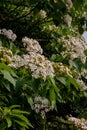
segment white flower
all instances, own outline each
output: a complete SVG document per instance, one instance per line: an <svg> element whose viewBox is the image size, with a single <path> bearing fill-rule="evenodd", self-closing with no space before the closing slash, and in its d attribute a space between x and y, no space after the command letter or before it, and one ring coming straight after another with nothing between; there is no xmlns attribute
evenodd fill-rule
<svg viewBox="0 0 87 130"><path fill-rule="evenodd" d="M72 7L73 5L73 4L71 0L67 0L66 2L66 6L69 11Z"/></svg>
<svg viewBox="0 0 87 130"><path fill-rule="evenodd" d="M10 40L15 41L17 37L16 34L15 35L11 29L7 30L6 29L2 29L0 34L4 35L6 37Z"/></svg>
<svg viewBox="0 0 87 130"><path fill-rule="evenodd" d="M40 10L40 12L39 13L42 18L46 18L47 17L46 12L45 10Z"/></svg>
<svg viewBox="0 0 87 130"><path fill-rule="evenodd" d="M25 47L26 45L26 50L29 54L31 52L38 53L42 54L43 51L41 47L38 42L39 41L37 41L33 39L27 38L29 37L24 37L23 39L22 37L22 41L24 45Z"/></svg>
<svg viewBox="0 0 87 130"><path fill-rule="evenodd" d="M69 14L68 14L64 16L64 22L70 27L71 26L72 18Z"/></svg>
<svg viewBox="0 0 87 130"><path fill-rule="evenodd" d="M17 35L16 34L12 34L11 38L13 42L14 41L15 41L17 37Z"/></svg>
<svg viewBox="0 0 87 130"><path fill-rule="evenodd" d="M72 125L74 125L78 128L76 129L83 130L87 130L87 120L83 118L80 119L75 117L69 117L68 120L74 124Z"/></svg>
<svg viewBox="0 0 87 130"><path fill-rule="evenodd" d="M44 118L46 113L50 110L49 103L48 99L44 97L38 96L37 95L34 99L33 111L34 109L36 113L40 113L43 118Z"/></svg>
<svg viewBox="0 0 87 130"><path fill-rule="evenodd" d="M74 58L78 58L83 62L81 63L85 63L86 59L86 57L84 53L84 52L87 48L87 45L84 41L84 40L79 37L76 37L70 36L68 34L67 38L65 37L60 38L60 41L57 42L59 42L62 41L63 45L64 51L61 52L61 53L64 58L68 56L69 55L71 60L76 59Z"/></svg>

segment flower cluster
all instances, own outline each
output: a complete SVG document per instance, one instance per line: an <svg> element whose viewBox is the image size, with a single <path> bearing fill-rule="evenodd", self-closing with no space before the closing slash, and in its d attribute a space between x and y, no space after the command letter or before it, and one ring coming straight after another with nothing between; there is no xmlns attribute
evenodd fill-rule
<svg viewBox="0 0 87 130"><path fill-rule="evenodd" d="M81 119L80 119L73 117L69 117L68 120L74 125L76 125L74 126L80 130L87 130L87 120L83 118Z"/></svg>
<svg viewBox="0 0 87 130"><path fill-rule="evenodd" d="M13 56L13 63L9 65L17 69L23 66L26 68L29 68L30 69L32 73L32 77L37 78L41 77L45 81L47 76L54 77L54 72L51 62L48 60L42 55L33 53L32 51L30 54L31 55L23 55L22 57L18 55Z"/></svg>
<svg viewBox="0 0 87 130"><path fill-rule="evenodd" d="M22 41L24 45L25 47L26 45L26 50L28 53L31 52L38 53L42 54L43 51L41 47L38 42L39 41L37 41L33 39L27 38L29 37L24 37L23 39L22 37Z"/></svg>
<svg viewBox="0 0 87 130"><path fill-rule="evenodd" d="M13 33L13 32L10 28L9 30L5 29L0 29L0 34L3 35L10 40L15 41L17 37L17 35Z"/></svg>
<svg viewBox="0 0 87 130"><path fill-rule="evenodd" d="M43 118L45 117L46 113L50 111L49 103L48 99L40 96L36 96L34 100L33 111L34 109L36 113L40 113Z"/></svg>
<svg viewBox="0 0 87 130"><path fill-rule="evenodd" d="M73 5L73 4L71 0L67 0L66 2L66 6L69 11L72 7Z"/></svg>
<svg viewBox="0 0 87 130"><path fill-rule="evenodd" d="M43 17L43 19L47 17L46 12L45 10L40 10L39 14L42 19Z"/></svg>
<svg viewBox="0 0 87 130"><path fill-rule="evenodd" d="M65 0L67 1L63 0L62 0L65 4L67 9L70 10L72 8L73 4L71 0Z"/></svg>
<svg viewBox="0 0 87 130"><path fill-rule="evenodd" d="M69 14L65 15L64 16L64 21L67 25L69 28L71 26L72 18Z"/></svg>
<svg viewBox="0 0 87 130"><path fill-rule="evenodd" d="M18 55L14 55L13 58L13 62L8 66L11 66L17 69L21 67L24 67L28 69L28 68L30 69L32 73L32 77L38 78L42 78L45 82L47 76L49 76L53 78L54 76L54 70L52 66L52 64L48 59L43 56L45 55L41 55L42 53L42 49L39 44L36 40L30 39L26 37L22 39L23 43L26 45L26 49L28 53L28 54L20 56Z"/></svg>
<svg viewBox="0 0 87 130"><path fill-rule="evenodd" d="M61 53L63 57L64 58L68 56L70 56L71 61L72 60L76 58L79 58L84 64L86 60L86 57L84 53L84 52L87 48L87 46L83 39L82 39L78 37L69 36L66 38L67 37L63 37L57 41L64 43L63 44L63 50L65 50L61 52L63 53Z"/></svg>
<svg viewBox="0 0 87 130"><path fill-rule="evenodd" d="M70 69L65 65L64 65L60 62L54 62L53 65L55 73L55 74L60 75L70 75L72 78L72 73Z"/></svg>
<svg viewBox="0 0 87 130"><path fill-rule="evenodd" d="M8 63L8 64L12 62L12 54L11 50L8 50L7 48L0 46L0 61L4 63Z"/></svg>
<svg viewBox="0 0 87 130"><path fill-rule="evenodd" d="M83 80L79 79L76 79L76 80L81 87L82 85L82 91L83 91L87 90L87 87Z"/></svg>
<svg viewBox="0 0 87 130"><path fill-rule="evenodd" d="M86 78L84 79L87 79L87 69L82 69L81 72L81 76Z"/></svg>
<svg viewBox="0 0 87 130"><path fill-rule="evenodd" d="M43 27L43 30L54 31L54 32L58 31L58 27L57 26L53 24L54 25L48 25Z"/></svg>

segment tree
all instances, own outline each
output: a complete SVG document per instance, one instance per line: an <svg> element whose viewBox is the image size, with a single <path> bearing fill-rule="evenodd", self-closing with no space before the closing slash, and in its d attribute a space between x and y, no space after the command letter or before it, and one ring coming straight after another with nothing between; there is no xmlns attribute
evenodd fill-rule
<svg viewBox="0 0 87 130"><path fill-rule="evenodd" d="M83 130L87 128L86 121L87 111L86 113L87 102L86 104L87 96L87 61L86 57L87 53L87 46L84 39L81 35L87 29L86 25L87 21L87 1L85 0L68 0L31 0L33 1L27 0L8 0L6 1L2 0L0 3L0 10L1 8L0 17L0 23L1 27L0 32L0 80L1 83L0 88L0 126L2 130L9 129L16 129L25 130L29 129L36 130L47 130L74 129L79 129Z"/></svg>

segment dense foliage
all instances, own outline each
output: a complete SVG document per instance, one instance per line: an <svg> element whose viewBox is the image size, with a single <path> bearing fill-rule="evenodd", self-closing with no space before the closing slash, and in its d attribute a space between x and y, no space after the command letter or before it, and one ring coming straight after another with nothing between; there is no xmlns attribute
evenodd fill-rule
<svg viewBox="0 0 87 130"><path fill-rule="evenodd" d="M87 25L86 27L87 19L87 0L31 0L1 0L0 3L0 66L0 130L63 130L87 130L87 57L87 44L82 36L83 32L87 30Z"/></svg>

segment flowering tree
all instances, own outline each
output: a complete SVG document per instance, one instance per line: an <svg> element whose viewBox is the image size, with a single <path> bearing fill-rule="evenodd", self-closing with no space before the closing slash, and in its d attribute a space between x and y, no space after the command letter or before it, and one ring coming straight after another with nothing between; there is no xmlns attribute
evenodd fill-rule
<svg viewBox="0 0 87 130"><path fill-rule="evenodd" d="M4 0L0 2L1 13L0 14L0 71L0 83L1 81L0 90L0 126L1 130L10 129L22 130L26 130L30 128L32 130L51 130L70 129L87 130L87 101L86 103L87 97L87 45L84 39L81 35L87 28L86 26L87 18L87 4L86 0L79 0L79 2L76 0L38 0L18 0L13 1L9 0L5 1Z"/></svg>

